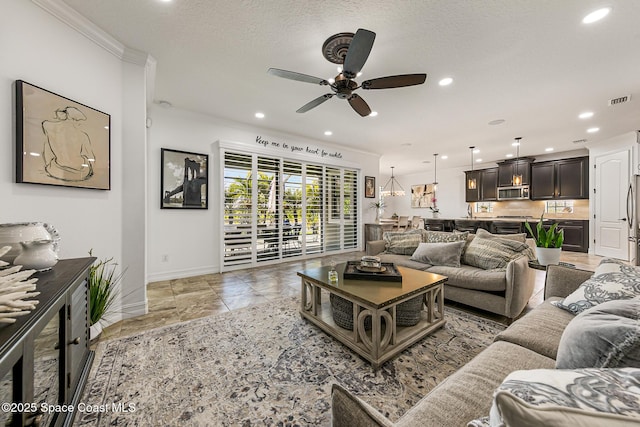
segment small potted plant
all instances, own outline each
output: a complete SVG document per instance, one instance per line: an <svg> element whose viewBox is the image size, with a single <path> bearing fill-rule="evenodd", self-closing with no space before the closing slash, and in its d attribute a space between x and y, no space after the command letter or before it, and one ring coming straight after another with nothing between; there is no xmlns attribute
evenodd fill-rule
<svg viewBox="0 0 640 427"><path fill-rule="evenodd" d="M119 286L125 271L116 274L117 263L113 261L113 257L97 261L89 268L89 306L90 328L90 337L92 340L100 335L102 331L102 327L101 320L108 314L114 303L119 293ZM92 256L92 250L88 252Z"/></svg>
<svg viewBox="0 0 640 427"><path fill-rule="evenodd" d="M432 212L432 217L434 218L438 218L439 216L439 209L437 206L437 199L434 197L432 200L432 204L429 208Z"/></svg>
<svg viewBox="0 0 640 427"><path fill-rule="evenodd" d="M546 231L543 225L543 213L536 227L536 231L535 235L528 221L525 223L525 227L530 234L535 239L536 247L536 253L538 261L541 265L558 264L560 259L562 246L564 241L564 230L557 228L558 224L554 224Z"/></svg>

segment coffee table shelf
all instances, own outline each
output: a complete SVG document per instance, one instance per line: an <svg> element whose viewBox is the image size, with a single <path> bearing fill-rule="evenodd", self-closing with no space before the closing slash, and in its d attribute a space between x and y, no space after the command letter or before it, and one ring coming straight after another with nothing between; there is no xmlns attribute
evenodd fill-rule
<svg viewBox="0 0 640 427"><path fill-rule="evenodd" d="M335 338L370 362L375 369L424 337L445 324L444 311L444 284L448 278L436 274L400 267L403 279L402 284L395 282L344 280L343 275L345 264L335 266L339 276L339 282L334 284L327 281L329 267L325 267L297 272L301 279L301 301L300 312L301 316ZM345 329L337 325L334 321L328 296L322 297L323 291L337 295L353 303L353 330ZM421 317L415 326L396 326L396 305L417 297L423 298ZM365 321L366 317L371 317L372 324L370 330L365 329Z"/></svg>

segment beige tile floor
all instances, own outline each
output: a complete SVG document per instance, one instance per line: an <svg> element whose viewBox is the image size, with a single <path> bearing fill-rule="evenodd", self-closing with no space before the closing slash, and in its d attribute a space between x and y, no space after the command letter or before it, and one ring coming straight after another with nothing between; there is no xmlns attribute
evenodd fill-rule
<svg viewBox="0 0 640 427"><path fill-rule="evenodd" d="M298 296L300 291L300 280L296 273L301 270L359 258L365 253L359 252L347 253L306 260L294 261L264 267L150 283L147 288L149 311L146 315L124 320L106 328L100 338L102 340L126 336L162 326L230 311L253 305L275 300L283 296ZM563 251L561 260L574 264L579 268L594 270L602 257L579 253ZM536 270L536 287L525 313L542 302L545 272ZM506 322L506 318L466 307L461 307L501 322Z"/></svg>

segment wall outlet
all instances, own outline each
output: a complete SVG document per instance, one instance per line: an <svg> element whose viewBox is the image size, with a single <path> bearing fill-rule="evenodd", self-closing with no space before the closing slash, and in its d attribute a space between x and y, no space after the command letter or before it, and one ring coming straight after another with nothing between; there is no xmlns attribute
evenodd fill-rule
<svg viewBox="0 0 640 427"><path fill-rule="evenodd" d="M168 262L169 260L169 255L167 254L163 254L161 258L161 261L164 262Z"/></svg>

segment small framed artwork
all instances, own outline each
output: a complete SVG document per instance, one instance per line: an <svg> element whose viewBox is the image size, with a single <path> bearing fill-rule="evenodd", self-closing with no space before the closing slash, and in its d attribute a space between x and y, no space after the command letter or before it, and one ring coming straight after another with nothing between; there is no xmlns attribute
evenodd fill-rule
<svg viewBox="0 0 640 427"><path fill-rule="evenodd" d="M110 115L18 79L15 84L16 88L16 182L106 190L110 190Z"/></svg>
<svg viewBox="0 0 640 427"><path fill-rule="evenodd" d="M374 198L376 197L375 184L375 177L369 176L365 176L365 198Z"/></svg>
<svg viewBox="0 0 640 427"><path fill-rule="evenodd" d="M161 208L166 209L176 208L183 209L208 209L208 155L197 153L161 148Z"/></svg>
<svg viewBox="0 0 640 427"><path fill-rule="evenodd" d="M433 206L435 201L434 198L434 188L433 184L424 184L420 185L411 185L411 208L428 208Z"/></svg>

